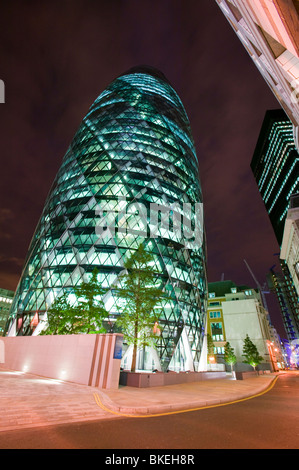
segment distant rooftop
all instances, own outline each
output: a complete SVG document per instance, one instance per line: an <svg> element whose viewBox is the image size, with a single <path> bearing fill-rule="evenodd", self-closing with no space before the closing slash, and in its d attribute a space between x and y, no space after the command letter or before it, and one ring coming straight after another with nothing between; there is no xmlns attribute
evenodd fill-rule
<svg viewBox="0 0 299 470"><path fill-rule="evenodd" d="M246 290L255 290L255 289L246 285L236 285L233 281L229 280L225 281L221 281L208 283L208 292L214 292L216 297L224 297L225 295L226 294L231 293L231 288L236 288L238 292L242 292Z"/></svg>

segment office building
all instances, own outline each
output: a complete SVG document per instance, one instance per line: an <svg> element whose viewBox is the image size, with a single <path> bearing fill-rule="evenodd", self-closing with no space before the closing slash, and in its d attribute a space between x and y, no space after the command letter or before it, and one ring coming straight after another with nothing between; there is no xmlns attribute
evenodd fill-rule
<svg viewBox="0 0 299 470"><path fill-rule="evenodd" d="M271 110L266 113L251 163L251 168L274 231L278 243L281 248L283 238L285 223L290 205L290 201L293 194L299 192L299 156L295 146L292 130L292 125L283 110ZM273 266L268 275L269 286L276 295L279 303L286 332L289 340L293 340L298 331L298 318L299 311L298 296L294 286L293 280L286 263L284 259L278 259L278 272Z"/></svg>
<svg viewBox="0 0 299 470"><path fill-rule="evenodd" d="M251 168L270 220L279 245L282 241L285 221L288 210L291 195L299 191L299 156L294 143L292 129L292 125L283 110L271 110L266 112L254 153L251 163Z"/></svg>
<svg viewBox="0 0 299 470"><path fill-rule="evenodd" d="M243 362L243 350L244 340L247 334L256 346L263 360L259 367L260 369L271 370L277 370L284 367L284 365L279 338L275 329L271 324L268 312L264 308L260 292L250 287L242 285L237 285L232 281L227 281L213 282L208 284L208 303L207 332L211 337L214 344L214 352L216 356L216 360L218 364L224 364L224 351L225 343L229 342L234 349L237 360L234 370L252 370L252 368Z"/></svg>
<svg viewBox="0 0 299 470"><path fill-rule="evenodd" d="M169 294L170 300L163 302L158 319L162 330L156 347L161 369L180 369L196 370L200 360L206 317L206 253L202 209L202 197L196 152L187 115L180 98L162 73L149 67L136 67L115 79L97 98L85 116L66 153L47 199L28 251L28 255L13 303L8 331L8 335L29 335L33 334L32 319L39 319L33 335L37 334L46 326L47 312L55 299L65 292L72 298L73 287L89 279L94 268L98 269L98 282L107 290L103 298L108 313L107 324L111 332L122 307L115 289L125 260L141 243L154 257L153 265L162 288ZM148 368L157 364L148 359Z"/></svg>
<svg viewBox="0 0 299 470"><path fill-rule="evenodd" d="M257 182L280 246L282 241L285 218L289 207L289 200L291 195L298 192L299 184L298 160L299 140L299 37L298 33L299 15L299 0L270 0L266 2L262 0L215 0L261 74L272 91L285 114L284 118L278 117L275 123L271 124L271 115L267 114L263 126L263 130L268 125L269 129L265 132L265 136L260 135L259 142L261 148L265 147L263 151L258 158L259 162L255 169L256 173L260 170L260 174L255 174ZM286 290L290 282L291 277L282 259L282 270L286 285ZM296 310L298 303L298 297L292 300L292 311ZM286 304L290 301L286 299L283 303ZM290 311L290 322L293 315ZM268 155L274 151L273 157ZM281 289L278 296L282 296ZM289 297L293 294L291 289Z"/></svg>
<svg viewBox="0 0 299 470"><path fill-rule="evenodd" d="M279 304L284 326L286 333L287 339L291 342L299 338L299 305L297 299L297 294L291 277L288 269L283 259L281 260L279 272L276 267L272 267L267 275L268 286L276 296Z"/></svg>
<svg viewBox="0 0 299 470"><path fill-rule="evenodd" d="M285 223L283 238L281 249L280 258L284 260L287 266L293 281L294 286L299 298L299 194L291 196L290 202L290 207L288 211Z"/></svg>
<svg viewBox="0 0 299 470"><path fill-rule="evenodd" d="M250 0L246 1L240 0L215 0L256 66L287 115L293 127L293 136L297 151L299 147L298 139L299 119L299 36L298 32L299 16L299 0Z"/></svg>

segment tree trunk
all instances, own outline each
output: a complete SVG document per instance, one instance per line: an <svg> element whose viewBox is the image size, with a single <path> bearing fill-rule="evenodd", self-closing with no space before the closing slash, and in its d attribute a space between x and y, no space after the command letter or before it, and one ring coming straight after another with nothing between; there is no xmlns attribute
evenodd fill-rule
<svg viewBox="0 0 299 470"><path fill-rule="evenodd" d="M131 372L135 372L136 368L137 351L137 346L138 345L134 344L133 349L132 361L131 368Z"/></svg>
<svg viewBox="0 0 299 470"><path fill-rule="evenodd" d="M135 340L133 348L133 354L132 359L131 372L135 372L136 368L137 354L137 347L138 329L138 316L137 314L137 318L135 322L135 329L134 334Z"/></svg>

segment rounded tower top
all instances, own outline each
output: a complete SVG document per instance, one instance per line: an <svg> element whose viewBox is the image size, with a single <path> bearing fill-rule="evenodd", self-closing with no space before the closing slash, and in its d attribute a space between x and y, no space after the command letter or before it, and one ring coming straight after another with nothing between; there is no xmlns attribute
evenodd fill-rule
<svg viewBox="0 0 299 470"><path fill-rule="evenodd" d="M147 65L139 65L131 68L125 72L121 74L118 78L122 76L131 74L140 73L147 74L162 80L171 86L172 86L168 79L165 76L160 70L154 67Z"/></svg>

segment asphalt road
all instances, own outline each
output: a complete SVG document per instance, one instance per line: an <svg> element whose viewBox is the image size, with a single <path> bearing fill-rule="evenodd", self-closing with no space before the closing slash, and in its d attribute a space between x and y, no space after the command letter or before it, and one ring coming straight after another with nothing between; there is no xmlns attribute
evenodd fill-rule
<svg viewBox="0 0 299 470"><path fill-rule="evenodd" d="M267 394L245 401L225 406L165 416L144 418L118 418L82 423L43 427L39 428L4 432L0 434L0 449L103 449L107 450L107 456L112 455L108 450L127 450L149 449L160 450L165 453L167 449L299 449L299 372L281 375L274 386ZM130 452L125 455L136 455Z"/></svg>

